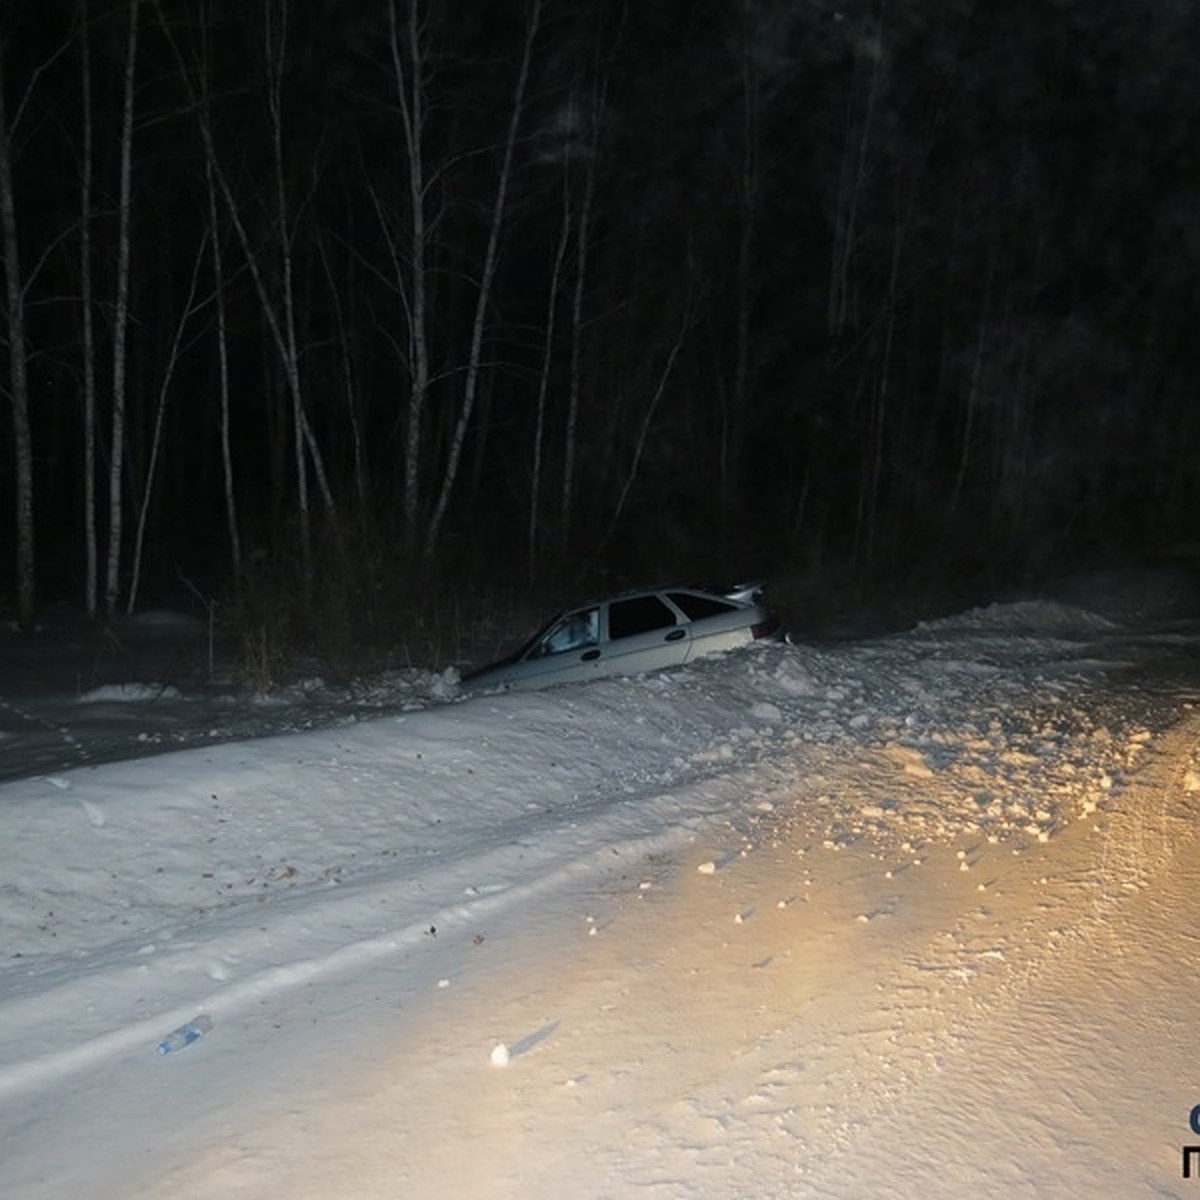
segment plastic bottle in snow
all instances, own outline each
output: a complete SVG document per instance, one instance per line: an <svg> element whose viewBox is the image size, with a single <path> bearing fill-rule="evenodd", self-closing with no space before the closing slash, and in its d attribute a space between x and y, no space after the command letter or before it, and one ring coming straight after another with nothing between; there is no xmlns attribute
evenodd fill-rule
<svg viewBox="0 0 1200 1200"><path fill-rule="evenodd" d="M159 1054L165 1055L186 1047L197 1041L212 1029L212 1019L206 1015L200 1015L195 1018L173 1030L158 1044L157 1049Z"/></svg>

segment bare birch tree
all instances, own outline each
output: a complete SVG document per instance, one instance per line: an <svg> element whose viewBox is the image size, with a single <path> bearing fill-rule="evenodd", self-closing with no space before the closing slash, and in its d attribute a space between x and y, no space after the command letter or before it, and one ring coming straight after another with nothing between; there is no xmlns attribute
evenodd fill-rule
<svg viewBox="0 0 1200 1200"><path fill-rule="evenodd" d="M108 499L109 520L105 596L105 609L110 616L115 613L120 591L120 567L123 525L122 487L127 405L127 336L129 321L132 195L132 159L139 0L129 0L129 27L124 68L124 91L120 148L120 176L118 210L118 235L112 371L112 415Z"/></svg>
<svg viewBox="0 0 1200 1200"><path fill-rule="evenodd" d="M751 27L756 15L750 0L742 0L740 18L739 70L742 95L741 157L738 175L738 252L736 269L735 354L731 403L723 403L719 455L720 485L723 511L730 512L740 484L738 477L742 437L750 401L751 384L750 371L752 273L760 182L760 81L753 43L761 32Z"/></svg>
<svg viewBox="0 0 1200 1200"><path fill-rule="evenodd" d="M218 365L219 425L225 514L235 588L240 588L243 577L243 562L232 450L228 334L225 289L224 261L221 248L216 186L211 162L205 162L205 175L214 287Z"/></svg>
<svg viewBox="0 0 1200 1200"><path fill-rule="evenodd" d="M629 495L638 475L650 429L666 391L677 361L693 325L695 317L693 298L689 291L680 327L668 352L653 393L641 416L631 458L605 534L600 541L601 548L610 542L616 531L625 510Z"/></svg>
<svg viewBox="0 0 1200 1200"><path fill-rule="evenodd" d="M216 327L219 412L219 433L224 505L234 587L239 594L244 577L242 548L232 447L229 347L225 266L219 217L218 193L213 156L206 153L204 162L205 192L213 277ZM211 67L210 8L205 4L202 9L202 25L200 83L203 128L209 129L211 120L211 98L209 86Z"/></svg>
<svg viewBox="0 0 1200 1200"><path fill-rule="evenodd" d="M581 119L590 133L584 151L585 158L583 191L575 237L575 272L571 315L570 356L559 512L559 551L564 553L569 544L573 510L580 407L582 402L582 382L585 322L584 305L589 277L589 256L592 234L592 216L597 186L601 131L606 118L608 82L596 74L587 108Z"/></svg>
<svg viewBox="0 0 1200 1200"><path fill-rule="evenodd" d="M91 55L87 0L80 0L82 128L80 212L80 296L82 343L83 427L84 444L83 521L86 566L85 587L85 607L89 617L96 617L99 601L99 572L97 527L96 451L97 429L96 349L93 306L92 241L93 128Z"/></svg>
<svg viewBox="0 0 1200 1200"><path fill-rule="evenodd" d="M410 375L404 457L403 526L406 544L412 549L418 544L422 436L430 381L430 367L427 331L427 261L426 174L423 143L425 115L425 62L418 0L409 0L407 25L402 43L395 1L391 0L389 7L390 46L398 106L408 163L410 280L407 295L407 316ZM397 272L402 299L405 295L403 279Z"/></svg>
<svg viewBox="0 0 1200 1200"><path fill-rule="evenodd" d="M217 150L207 91L207 62L204 66L203 103L191 83L185 62L160 1L156 0L161 24L179 64L180 73L196 112L206 161L241 247L270 335L278 353L292 408L293 456L297 474L297 503L300 516L302 569L306 587L312 582L313 572L308 473L310 463L335 536L339 536L336 507L323 456L306 414L300 364L301 356L296 325L293 241L294 233L287 197L283 137L282 82L287 50L288 0L280 0L280 28L273 27L269 6L263 11L268 78L268 110L271 122L272 186L280 260L279 300L273 297L260 261L259 249L252 242L241 208Z"/></svg>
<svg viewBox="0 0 1200 1200"><path fill-rule="evenodd" d="M5 82L2 53L0 53L0 243L3 247L5 266L4 277L9 358L9 388L13 422L15 466L15 506L17 531L16 570L18 618L23 627L32 624L36 600L34 520L33 447L29 410L28 370L25 307L25 282L22 277L15 194L13 181L11 133L17 122L9 124L4 100Z"/></svg>
<svg viewBox="0 0 1200 1200"><path fill-rule="evenodd" d="M207 248L205 235L201 240L197 252L187 299L177 325L168 354L159 388L154 425L151 440L151 451L142 492L135 535L127 603L127 613L134 612L140 581L145 533L155 477L162 444L163 424L170 387L179 361L184 332L188 322L199 306L195 302L199 276Z"/></svg>
<svg viewBox="0 0 1200 1200"><path fill-rule="evenodd" d="M279 29L275 31L269 3L264 5L265 46L269 81L267 92L272 150L276 213L278 225L281 280L280 311L276 317L278 339L293 410L293 455L296 474L296 495L300 526L301 554L305 583L311 583L313 575L311 521L305 447L306 421L300 377L295 318L291 233L284 173L282 96L282 81L286 60L289 12L289 0L279 0Z"/></svg>
<svg viewBox="0 0 1200 1200"><path fill-rule="evenodd" d="M461 406L453 432L447 461L444 467L437 501L427 529L424 551L426 559L431 559L438 544L441 527L455 483L465 440L478 394L484 333L498 257L517 136L524 112L526 91L534 44L539 28L542 7L541 0L533 0L504 148L477 297Z"/></svg>
<svg viewBox="0 0 1200 1200"><path fill-rule="evenodd" d="M883 48L882 20L856 51L853 79L846 105L843 148L831 258L831 274L828 296L827 329L835 337L841 336L855 317L854 306L853 267L860 236L861 207L868 177L876 110L881 83ZM869 70L860 116L856 110L859 104L858 95L863 86L859 76ZM869 66L864 67L864 59L870 59Z"/></svg>
<svg viewBox="0 0 1200 1200"><path fill-rule="evenodd" d="M556 315L562 270L570 238L571 224L569 166L564 167L563 212L559 236L548 289L543 355L537 399L533 448L527 534L528 576L532 580L535 574L538 555L538 529L540 510L543 452L544 448L547 402L550 384L556 326Z"/></svg>
<svg viewBox="0 0 1200 1200"><path fill-rule="evenodd" d="M571 343L567 406L563 453L563 466L559 510L559 549L564 552L569 544L573 506L579 418L581 401L584 312L591 227L591 218L596 182L595 153L589 153L585 170L585 183L576 235L575 275L572 302Z"/></svg>

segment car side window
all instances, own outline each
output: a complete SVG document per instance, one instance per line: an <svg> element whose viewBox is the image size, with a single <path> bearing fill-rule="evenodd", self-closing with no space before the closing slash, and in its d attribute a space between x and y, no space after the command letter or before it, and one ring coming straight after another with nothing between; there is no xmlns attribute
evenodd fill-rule
<svg viewBox="0 0 1200 1200"><path fill-rule="evenodd" d="M612 602L609 607L609 638L615 640L672 626L677 623L676 616L659 597L651 595L631 598Z"/></svg>
<svg viewBox="0 0 1200 1200"><path fill-rule="evenodd" d="M568 614L555 624L542 638L535 647L531 657L537 657L568 652L597 644L599 637L599 611L598 606Z"/></svg>
<svg viewBox="0 0 1200 1200"><path fill-rule="evenodd" d="M684 592L667 593L669 598L691 621L736 611L736 605L708 597Z"/></svg>

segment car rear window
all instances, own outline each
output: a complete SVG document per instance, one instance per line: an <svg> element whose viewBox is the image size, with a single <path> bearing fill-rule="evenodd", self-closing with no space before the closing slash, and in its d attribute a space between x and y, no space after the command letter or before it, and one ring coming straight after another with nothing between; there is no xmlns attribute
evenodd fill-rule
<svg viewBox="0 0 1200 1200"><path fill-rule="evenodd" d="M672 626L677 623L675 615L667 605L655 595L630 598L613 602L609 609L609 637L614 640Z"/></svg>
<svg viewBox="0 0 1200 1200"><path fill-rule="evenodd" d="M691 593L668 593L669 598L691 621L735 611L737 606L727 602Z"/></svg>

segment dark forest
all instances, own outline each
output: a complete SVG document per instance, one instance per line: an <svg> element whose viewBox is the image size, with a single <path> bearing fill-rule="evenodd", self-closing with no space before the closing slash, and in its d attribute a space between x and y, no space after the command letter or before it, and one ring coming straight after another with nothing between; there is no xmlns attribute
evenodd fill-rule
<svg viewBox="0 0 1200 1200"><path fill-rule="evenodd" d="M712 0L8 0L0 11L1 525L0 605L27 624L52 601L103 617L186 594L298 612L297 628L335 622L383 632L422 596L443 606L509 588L542 598L611 584L758 573L835 599L943 586L990 595L1063 569L1196 555L1200 236L1200 15L1193 2Z"/></svg>

